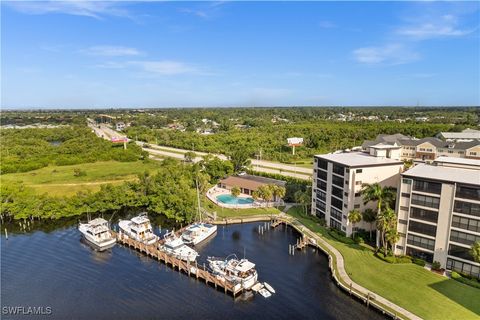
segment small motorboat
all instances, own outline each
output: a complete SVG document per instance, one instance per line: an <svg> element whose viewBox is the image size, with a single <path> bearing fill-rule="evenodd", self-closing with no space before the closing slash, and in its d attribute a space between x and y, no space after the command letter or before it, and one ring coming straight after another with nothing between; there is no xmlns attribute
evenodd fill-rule
<svg viewBox="0 0 480 320"><path fill-rule="evenodd" d="M150 245L154 244L158 241L158 237L153 233L151 224L146 213L143 213L135 217L130 220L119 220L119 227L122 233L133 239L141 242L145 244Z"/></svg>
<svg viewBox="0 0 480 320"><path fill-rule="evenodd" d="M102 251L110 248L114 246L116 242L116 238L112 234L108 222L102 218L97 218L86 223L80 223L78 228L87 242L93 245L95 249Z"/></svg>
<svg viewBox="0 0 480 320"><path fill-rule="evenodd" d="M210 237L215 234L217 230L217 226L212 224L206 223L196 223L191 225L186 228L182 235L182 239L185 244L196 245L206 240Z"/></svg>
<svg viewBox="0 0 480 320"><path fill-rule="evenodd" d="M188 246L179 238L172 232L166 234L164 238L165 242L159 246L159 249L176 258L181 260L190 262L194 262L199 255L196 251Z"/></svg>
<svg viewBox="0 0 480 320"><path fill-rule="evenodd" d="M272 294L266 289L264 288L261 289L257 292L265 298L267 298L271 297Z"/></svg>
<svg viewBox="0 0 480 320"><path fill-rule="evenodd" d="M276 293L275 292L274 288L270 285L268 283L264 282L263 284L266 289L272 293Z"/></svg>
<svg viewBox="0 0 480 320"><path fill-rule="evenodd" d="M257 292L261 289L264 288L263 284L262 284L259 282L258 282L253 286L251 287L252 291Z"/></svg>

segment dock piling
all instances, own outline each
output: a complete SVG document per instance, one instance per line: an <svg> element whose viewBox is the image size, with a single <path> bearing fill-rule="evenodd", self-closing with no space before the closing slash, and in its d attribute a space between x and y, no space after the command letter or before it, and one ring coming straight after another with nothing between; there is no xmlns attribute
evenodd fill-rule
<svg viewBox="0 0 480 320"><path fill-rule="evenodd" d="M6 240L8 240L8 233L6 228L5 227L5 232Z"/></svg>

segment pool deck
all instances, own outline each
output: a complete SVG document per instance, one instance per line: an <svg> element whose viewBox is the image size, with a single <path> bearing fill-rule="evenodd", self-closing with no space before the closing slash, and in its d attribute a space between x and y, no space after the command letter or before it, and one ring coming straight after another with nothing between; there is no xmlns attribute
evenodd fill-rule
<svg viewBox="0 0 480 320"><path fill-rule="evenodd" d="M269 202L254 200L254 203L242 204L228 204L217 200L217 196L222 195L231 195L230 190L225 189L215 186L208 190L206 195L208 199L217 205L221 207L237 209L256 208L261 208L272 207L278 203L273 202ZM241 193L238 198L253 198L249 195L245 194Z"/></svg>

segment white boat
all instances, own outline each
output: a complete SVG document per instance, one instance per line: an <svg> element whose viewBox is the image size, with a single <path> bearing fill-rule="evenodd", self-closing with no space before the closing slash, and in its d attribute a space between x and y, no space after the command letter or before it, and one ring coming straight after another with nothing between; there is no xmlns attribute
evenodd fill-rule
<svg viewBox="0 0 480 320"><path fill-rule="evenodd" d="M151 225L146 213L139 214L141 215L135 217L130 220L119 220L119 227L122 233L133 239L141 242L145 244L150 245L154 244L158 241L158 237L153 233Z"/></svg>
<svg viewBox="0 0 480 320"><path fill-rule="evenodd" d="M97 249L101 251L110 248L114 246L116 242L116 238L112 234L108 222L102 218L97 218L86 223L80 223L78 228L87 242L91 244Z"/></svg>
<svg viewBox="0 0 480 320"><path fill-rule="evenodd" d="M264 282L263 284L266 289L272 293L276 293L275 292L274 288L270 285L268 283Z"/></svg>
<svg viewBox="0 0 480 320"><path fill-rule="evenodd" d="M261 289L265 287L264 286L262 283L258 282L253 286L251 287L252 291L257 292Z"/></svg>
<svg viewBox="0 0 480 320"><path fill-rule="evenodd" d="M174 236L176 235L172 232L165 235L165 242L159 246L159 249L176 258L185 261L194 262L199 254L193 249L188 246L183 242L181 238Z"/></svg>
<svg viewBox="0 0 480 320"><path fill-rule="evenodd" d="M256 284L258 276L257 272L255 269L255 264L246 259L239 260L235 255L231 255L224 259L211 257L210 256L207 260L209 264L209 268L216 274L223 276L227 280L235 283L239 283L243 289L248 290L252 288Z"/></svg>
<svg viewBox="0 0 480 320"><path fill-rule="evenodd" d="M196 223L188 226L182 234L182 239L185 244L196 245L204 241L216 233L217 229L217 226L212 224L200 222L201 223Z"/></svg>
<svg viewBox="0 0 480 320"><path fill-rule="evenodd" d="M264 288L261 289L257 292L265 298L267 298L271 297L272 294L266 289Z"/></svg>

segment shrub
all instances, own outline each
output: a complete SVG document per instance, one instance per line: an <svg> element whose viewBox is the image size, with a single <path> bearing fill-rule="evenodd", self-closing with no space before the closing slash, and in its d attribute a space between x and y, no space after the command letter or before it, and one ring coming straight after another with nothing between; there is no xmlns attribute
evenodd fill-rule
<svg viewBox="0 0 480 320"><path fill-rule="evenodd" d="M379 252L376 252L374 255L378 258L386 262L394 264L407 263L411 263L412 261L411 257L407 256L396 256L390 255L384 256L383 253Z"/></svg>
<svg viewBox="0 0 480 320"><path fill-rule="evenodd" d="M480 281L472 279L465 277L458 273L454 271L452 271L451 276L451 278L457 281L473 287L480 289Z"/></svg>
<svg viewBox="0 0 480 320"><path fill-rule="evenodd" d="M354 244L355 242L353 239L349 238L347 238L345 233L336 229L332 228L333 229L329 229L328 234L333 238L338 241L342 242L346 244Z"/></svg>
<svg viewBox="0 0 480 320"><path fill-rule="evenodd" d="M355 236L354 241L358 244L362 244L364 243L364 239L360 236Z"/></svg>
<svg viewBox="0 0 480 320"><path fill-rule="evenodd" d="M424 267L426 262L425 261L425 260L418 258L413 258L412 261L413 263L418 265Z"/></svg>
<svg viewBox="0 0 480 320"><path fill-rule="evenodd" d="M436 261L435 260L432 264L431 269L434 270L441 270L441 266L440 262Z"/></svg>
<svg viewBox="0 0 480 320"><path fill-rule="evenodd" d="M86 171L82 170L78 168L75 168L74 171L74 176L77 177L85 176L87 175Z"/></svg>

